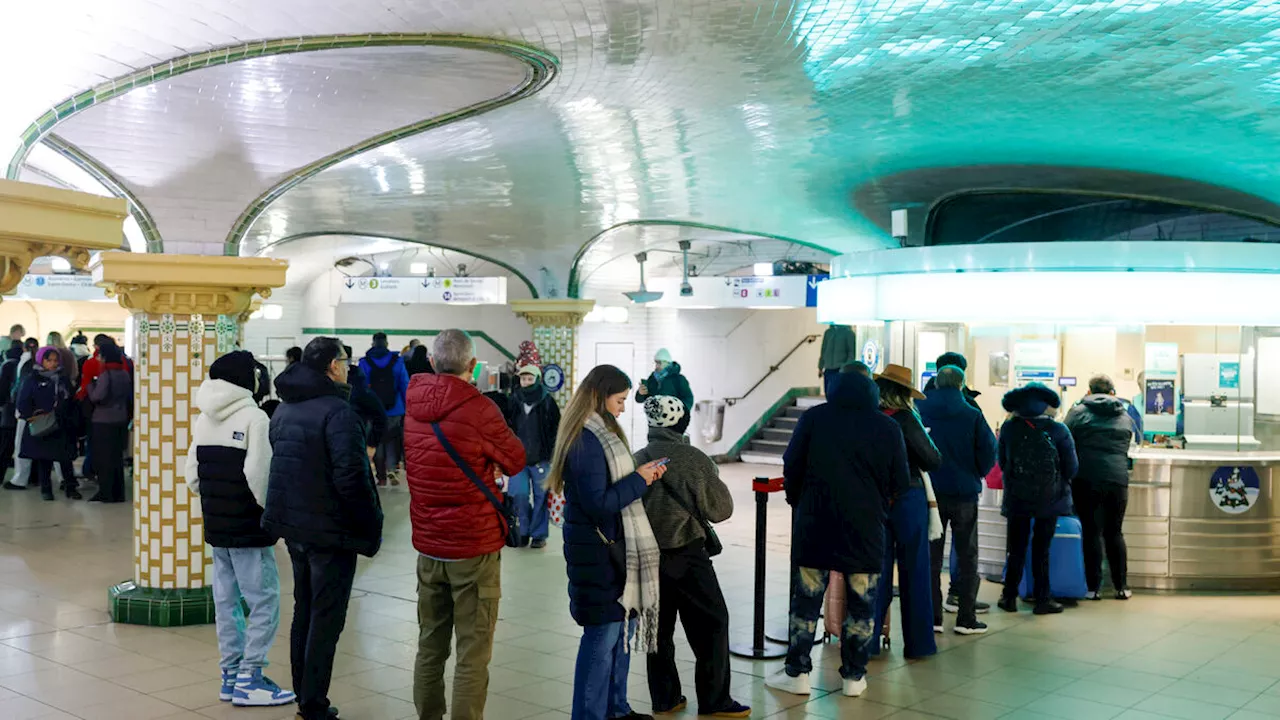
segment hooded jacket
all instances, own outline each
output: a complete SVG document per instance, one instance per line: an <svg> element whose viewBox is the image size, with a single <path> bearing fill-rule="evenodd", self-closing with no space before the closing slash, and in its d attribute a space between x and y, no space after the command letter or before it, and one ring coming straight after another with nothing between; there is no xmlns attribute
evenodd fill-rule
<svg viewBox="0 0 1280 720"><path fill-rule="evenodd" d="M278 376L275 383L281 403L270 420L272 454L266 502L262 525L267 532L287 540L320 549L352 551L372 557L381 546L383 514L372 478L361 420L348 403L349 387L301 363L293 363Z"/></svg>
<svg viewBox="0 0 1280 720"><path fill-rule="evenodd" d="M1056 517L1072 514L1072 506L1069 482L1077 473L1078 461L1071 433L1066 426L1044 415L1051 405L1056 407L1059 401L1055 393L1046 387L1033 384L1007 392L1002 401L1003 407L1015 416L1003 424L998 439L998 460L1004 475L1005 488L1002 511L1005 516ZM1057 450L1059 467L1058 486L1045 501L1035 506L1025 505L1016 501L1009 491L1010 476L1009 471L1011 453L1017 450L1010 447L1012 433L1006 431L1012 423L1031 423L1034 427L1047 435Z"/></svg>
<svg viewBox="0 0 1280 720"><path fill-rule="evenodd" d="M792 563L804 567L848 573L878 573L883 565L886 517L890 502L909 489L910 477L906 447L899 424L879 411L879 394L873 381L855 372L841 374L827 403L811 408L800 418L784 457L784 487L788 504L794 508Z"/></svg>
<svg viewBox="0 0 1280 720"><path fill-rule="evenodd" d="M460 456L497 497L501 493L494 479L496 469L512 477L527 467L523 446L507 425L500 409L469 383L454 375L423 374L415 375L409 387L404 433L407 482L411 497L409 512L414 546L421 554L437 559L457 560L477 557L500 550L504 546L507 529L497 510L442 448L430 424L439 423L442 432Z"/></svg>
<svg viewBox="0 0 1280 720"><path fill-rule="evenodd" d="M531 466L550 461L553 454L561 417L560 407L548 393L540 378L534 385L527 388L516 387L509 397L504 398L506 419L509 426L521 440L525 450L527 465ZM526 404L531 407L526 411Z"/></svg>
<svg viewBox="0 0 1280 720"><path fill-rule="evenodd" d="M969 404L961 389L941 388L926 390L926 400L917 402L917 409L933 443L941 454L941 465L930 474L936 495L966 501L976 501L981 493L984 479L996 462L996 438L981 412Z"/></svg>
<svg viewBox="0 0 1280 720"><path fill-rule="evenodd" d="M705 539L705 534L699 522L673 498L673 494L711 523L723 522L731 516L734 508L732 496L728 488L718 475L718 466L703 452L689 444L687 437L671 428L650 427L648 431L649 444L635 455L636 467L661 458L669 458L664 477L648 488L643 500L655 537L662 550L678 549Z"/></svg>
<svg viewBox="0 0 1280 720"><path fill-rule="evenodd" d="M1079 462L1078 479L1094 483L1108 483L1127 486L1129 481L1129 464L1128 451L1135 432L1133 422L1123 401L1112 395L1088 395L1068 413L1065 423L1073 438Z"/></svg>
<svg viewBox="0 0 1280 720"><path fill-rule="evenodd" d="M679 398L685 405L687 413L692 414L694 398L688 381L681 373L681 365L676 362L672 362L660 373L656 371L644 381L644 385L648 390L648 395L642 395L637 388L635 399L638 404L643 404L648 396L666 395Z"/></svg>
<svg viewBox="0 0 1280 720"><path fill-rule="evenodd" d="M92 406L91 422L105 424L127 424L131 420L133 413L134 385L131 367L123 362L106 362L99 359L98 374L89 384L85 398Z"/></svg>
<svg viewBox="0 0 1280 720"><path fill-rule="evenodd" d="M185 464L185 479L192 493L200 497L206 542L213 547L234 548L270 547L276 539L262 528L263 506L266 502L272 455L267 415L256 405L251 391L228 381L211 379L202 383L197 392L196 405L200 412L195 420Z"/></svg>
<svg viewBox="0 0 1280 720"><path fill-rule="evenodd" d="M410 380L403 358L399 354L393 353L387 348L374 346L367 353L358 363L368 382L370 391L377 395L374 390L375 369L379 372L391 372L394 378L395 390L395 403L389 407L384 406L387 417L399 417L405 415L405 399Z"/></svg>

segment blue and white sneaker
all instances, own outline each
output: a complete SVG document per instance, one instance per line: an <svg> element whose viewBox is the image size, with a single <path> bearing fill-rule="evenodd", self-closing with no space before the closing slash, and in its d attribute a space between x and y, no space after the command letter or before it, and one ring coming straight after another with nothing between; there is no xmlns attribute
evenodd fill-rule
<svg viewBox="0 0 1280 720"><path fill-rule="evenodd" d="M238 674L236 670L229 670L223 669L219 694L219 701L229 702L233 700L234 692Z"/></svg>
<svg viewBox="0 0 1280 720"><path fill-rule="evenodd" d="M297 695L292 691L282 689L268 678L264 676L261 670L257 670L250 673L240 673L237 677L232 701L233 705L240 707L263 707L284 705L294 702Z"/></svg>

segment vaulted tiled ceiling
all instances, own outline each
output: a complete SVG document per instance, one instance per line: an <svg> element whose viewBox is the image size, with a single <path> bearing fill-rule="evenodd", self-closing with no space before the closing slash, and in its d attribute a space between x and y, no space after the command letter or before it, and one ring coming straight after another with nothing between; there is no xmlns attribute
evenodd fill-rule
<svg viewBox="0 0 1280 720"><path fill-rule="evenodd" d="M74 0L58 3L21 3L0 11L11 31L0 45L1 138L14 137L60 99L157 62L209 49L277 38L368 33L458 34L520 43L558 58L559 74L534 96L397 140L337 164L283 192L245 233L240 252L255 252L298 233L333 232L407 238L504 258L530 278L548 271L563 288L582 244L617 225L639 220L690 221L795 239L837 251L888 245L882 218L862 217L851 204L853 190L883 175L939 166L1004 163L1092 166L1190 178L1280 202L1280 0L551 0L224 0L181 3L141 0ZM151 209L168 250L220 252L246 206L276 179L355 140L504 92L520 79L500 56L430 48L381 48L252 60L193 72L111 100L53 127L123 178ZM231 81L262 89L257 118L238 91L224 91ZM191 96L217 76L217 100ZM323 84L304 70L319 64L331 69Z"/></svg>

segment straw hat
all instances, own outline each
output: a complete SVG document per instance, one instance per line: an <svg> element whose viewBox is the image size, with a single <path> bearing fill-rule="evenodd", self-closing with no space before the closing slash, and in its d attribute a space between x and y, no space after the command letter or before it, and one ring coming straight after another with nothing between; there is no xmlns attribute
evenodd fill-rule
<svg viewBox="0 0 1280 720"><path fill-rule="evenodd" d="M927 397L915 387L914 380L914 375L911 369L904 366L894 364L890 364L885 367L883 372L875 376L876 381L882 379L889 382L900 385L910 390L912 398L919 400L923 400Z"/></svg>

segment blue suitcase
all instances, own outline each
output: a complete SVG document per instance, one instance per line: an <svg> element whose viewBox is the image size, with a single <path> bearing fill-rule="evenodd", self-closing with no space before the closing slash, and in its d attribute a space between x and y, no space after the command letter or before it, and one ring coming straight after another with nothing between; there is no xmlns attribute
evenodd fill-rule
<svg viewBox="0 0 1280 720"><path fill-rule="evenodd" d="M1075 517L1059 517L1057 521L1055 534L1050 547L1050 595L1055 598L1082 599L1087 593L1083 561L1082 538L1080 521ZM1032 589L1030 547L1028 553L1022 579L1019 585L1019 595L1024 598L1032 598Z"/></svg>

